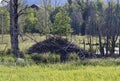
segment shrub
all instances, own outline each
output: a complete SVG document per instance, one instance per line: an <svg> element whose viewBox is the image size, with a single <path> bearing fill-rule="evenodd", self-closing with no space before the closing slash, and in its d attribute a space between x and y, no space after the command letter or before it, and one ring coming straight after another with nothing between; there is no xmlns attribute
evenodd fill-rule
<svg viewBox="0 0 120 81"><path fill-rule="evenodd" d="M24 59L27 60L31 59L31 56L28 54L24 54Z"/></svg>
<svg viewBox="0 0 120 81"><path fill-rule="evenodd" d="M33 54L31 57L37 64L42 63L55 63L60 62L60 56L58 55L53 54L49 53L45 54Z"/></svg>
<svg viewBox="0 0 120 81"><path fill-rule="evenodd" d="M0 60L0 62L4 62L11 63L15 62L15 61L14 57L10 56L4 56L6 57L1 57Z"/></svg>
<svg viewBox="0 0 120 81"><path fill-rule="evenodd" d="M78 62L73 63L76 65L77 65L90 66L88 65L93 66L116 66L120 65L120 59L118 58L119 59L107 58L103 58L99 59L91 59L81 60Z"/></svg>
<svg viewBox="0 0 120 81"><path fill-rule="evenodd" d="M80 60L79 56L77 54L73 53L74 54L70 54L68 58L68 61L76 61Z"/></svg>
<svg viewBox="0 0 120 81"><path fill-rule="evenodd" d="M11 49L7 49L5 54L9 55L13 54L13 50Z"/></svg>
<svg viewBox="0 0 120 81"><path fill-rule="evenodd" d="M50 54L48 58L50 63L53 63L60 62L60 55Z"/></svg>

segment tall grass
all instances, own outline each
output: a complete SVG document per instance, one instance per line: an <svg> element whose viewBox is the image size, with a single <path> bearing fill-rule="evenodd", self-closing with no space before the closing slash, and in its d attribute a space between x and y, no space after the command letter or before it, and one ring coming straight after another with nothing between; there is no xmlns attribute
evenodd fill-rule
<svg viewBox="0 0 120 81"><path fill-rule="evenodd" d="M120 67L113 66L109 66L108 68L108 66L104 67L100 66L77 66L77 67L70 64L53 64L55 65L51 64L53 65L45 65L25 67L7 67L2 65L1 67L0 65L0 81L119 81L120 79Z"/></svg>
<svg viewBox="0 0 120 81"><path fill-rule="evenodd" d="M23 36L23 38L24 40L23 41L21 37L19 37L19 47L21 51L26 51L31 46L36 43L34 40L38 41L39 42L39 41L42 41L45 40L46 38L45 36L41 36L37 34L28 34L31 38L28 37L27 36ZM83 41L82 40L85 39L85 41L88 41L88 40L86 36L77 36L78 35L74 36L71 38L70 36L68 36L68 40L76 44L79 46L83 48L84 45L82 44ZM4 35L4 43L7 43L7 49L10 49L10 36L9 35ZM5 46L4 44L0 44L0 46L2 45L2 48L0 47L0 52ZM86 47L88 49L89 48L88 45ZM34 40L30 39L33 38ZM1 43L1 40L0 40L0 43ZM1 36L0 36L1 37ZM72 39L72 40L71 39Z"/></svg>

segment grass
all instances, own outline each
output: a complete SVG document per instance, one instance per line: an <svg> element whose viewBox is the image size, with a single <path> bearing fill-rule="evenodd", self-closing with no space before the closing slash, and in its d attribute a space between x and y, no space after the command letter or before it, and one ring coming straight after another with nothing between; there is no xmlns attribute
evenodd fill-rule
<svg viewBox="0 0 120 81"><path fill-rule="evenodd" d="M37 40L38 42L41 41L45 40L46 37L45 36L41 36L37 34L26 34L29 36L34 39L34 40L32 40L28 37L27 36L23 36L24 41L25 40L24 42L20 36L19 37L19 47L21 51L25 51L31 46L37 42L34 41L35 40ZM68 40L74 43L82 48L84 48L83 40L84 38L87 44L89 41L89 37L85 36L81 36L75 35L76 36L72 36L72 39L69 35L68 38ZM8 35L4 35L4 43L7 43L7 49L11 48L10 47L10 36ZM0 51L4 49L6 45L5 44L0 44ZM93 43L97 43L95 42L99 40L94 37L93 38ZM89 45L86 45L86 50L90 49L89 48ZM95 49L96 49L96 46L92 47ZM1 39L0 42L1 43Z"/></svg>
<svg viewBox="0 0 120 81"><path fill-rule="evenodd" d="M91 59L83 61L73 62L60 63L50 64L42 64L42 63L38 65L32 64L34 65L27 65L23 66L17 65L10 65L0 64L0 81L120 81L120 64L120 60L118 59L112 59L108 58L110 59Z"/></svg>
<svg viewBox="0 0 120 81"><path fill-rule="evenodd" d="M78 66L66 64L53 64L55 65L51 64L53 65L47 65L33 66L19 67L15 66L17 67L10 67L2 66L1 64L0 69L0 81L119 81L120 79L120 67L118 66L108 66L110 67L106 66L107 67L99 66Z"/></svg>
<svg viewBox="0 0 120 81"><path fill-rule="evenodd" d="M120 81L120 59L109 59L111 58L105 59L88 59L83 61L71 62L62 64L58 62L59 63L48 64L50 63L36 65L33 61L29 62L27 58L25 62L19 62L17 63L14 58L15 57L6 56L4 57L0 57L0 81ZM20 50L24 52L25 51L32 45L36 43L35 42L29 38L25 36L23 38L27 40L23 42L20 37L19 40L19 44ZM83 36L74 36L72 42L76 44L81 47L83 47L83 45L79 44L83 41L79 41L85 39L87 42L87 37ZM33 38L37 40L37 41L41 41L45 39L45 36L31 35L32 37ZM10 47L10 37L9 35L5 35L4 39L5 40L3 41L8 43L7 48L8 50ZM0 44L0 52L5 46L1 44ZM88 46L85 47L88 49ZM29 57L25 57L30 59ZM70 38L69 40L71 40ZM94 40L93 42L95 42Z"/></svg>
<svg viewBox="0 0 120 81"><path fill-rule="evenodd" d="M25 40L24 42L20 36L19 39L19 47L21 51L25 51L31 46L36 43L37 42L35 42L28 37L27 36L23 36L24 41ZM45 38L45 36L42 36L35 34L36 35L32 34L34 35L29 34L30 37L38 41L39 43L39 41L43 41ZM7 43L7 47L6 50L9 49L10 49L11 45L10 47L10 36L8 35L4 35L4 43ZM2 40L0 40L0 51L3 51L5 49L6 45L6 44L2 44ZM1 38L1 34L0 36Z"/></svg>

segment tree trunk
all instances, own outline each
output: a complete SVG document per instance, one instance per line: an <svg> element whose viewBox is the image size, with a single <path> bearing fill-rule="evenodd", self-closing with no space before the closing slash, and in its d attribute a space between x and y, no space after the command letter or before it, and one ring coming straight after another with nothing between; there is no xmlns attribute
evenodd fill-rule
<svg viewBox="0 0 120 81"><path fill-rule="evenodd" d="M115 50L115 37L113 35L112 40L112 44L111 51L111 55L113 55Z"/></svg>
<svg viewBox="0 0 120 81"><path fill-rule="evenodd" d="M91 55L93 51L92 46L92 38L91 35L89 40L90 40L89 48L90 46L90 53Z"/></svg>
<svg viewBox="0 0 120 81"><path fill-rule="evenodd" d="M11 47L13 51L13 52L17 58L18 56L19 58L19 51L18 42L19 44L18 39L18 0L10 0L10 31L11 43Z"/></svg>
<svg viewBox="0 0 120 81"><path fill-rule="evenodd" d="M104 55L104 48L102 44L102 40L101 35L99 30L99 44L100 50L99 48L100 51L100 53L103 57Z"/></svg>
<svg viewBox="0 0 120 81"><path fill-rule="evenodd" d="M106 41L106 56L108 56L109 46L109 36L107 34Z"/></svg>
<svg viewBox="0 0 120 81"><path fill-rule="evenodd" d="M120 55L120 38L119 40L119 57Z"/></svg>
<svg viewBox="0 0 120 81"><path fill-rule="evenodd" d="M68 54L64 51L62 49L62 51L60 55L60 61L62 62L66 62L68 59Z"/></svg>

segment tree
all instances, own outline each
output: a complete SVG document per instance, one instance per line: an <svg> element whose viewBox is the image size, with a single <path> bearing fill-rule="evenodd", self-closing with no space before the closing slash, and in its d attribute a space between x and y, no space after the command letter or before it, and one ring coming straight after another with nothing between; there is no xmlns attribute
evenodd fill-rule
<svg viewBox="0 0 120 81"><path fill-rule="evenodd" d="M36 27L36 23L37 19L35 15L37 14L35 13L37 13L35 9L31 8L27 8L26 10L26 14L24 14L24 25L23 30L25 34L26 32L29 33L36 33L37 31Z"/></svg>
<svg viewBox="0 0 120 81"><path fill-rule="evenodd" d="M27 8L21 9L19 11L19 7L20 5L19 0L10 0L9 2L10 6L9 10L10 16L10 34L11 44L11 48L13 51L13 52L18 59L20 57L19 50L19 43L18 38L19 32L18 21L18 17L23 14L24 9L25 9Z"/></svg>
<svg viewBox="0 0 120 81"><path fill-rule="evenodd" d="M45 12L45 11L43 7L39 8L41 9L37 11L36 17L37 19L36 28L40 33L41 34L46 34L50 33L50 28L49 27L51 22L55 20L51 19L53 14L52 14L54 9L53 8L52 6L48 5L47 8L48 9L47 12L47 16L44 15L46 15ZM48 27L46 27L45 21L47 21L47 23ZM51 16L50 17L50 15L51 15Z"/></svg>
<svg viewBox="0 0 120 81"><path fill-rule="evenodd" d="M105 23L106 21L105 26L105 33L104 33L106 37L106 53L108 56L108 49L112 55L113 54L114 54L115 45L117 41L119 34L120 31L119 26L120 21L119 20L120 18L119 13L120 15L119 6L119 0L118 1L117 3L116 3L111 0L108 2L108 7L106 8L105 15Z"/></svg>
<svg viewBox="0 0 120 81"><path fill-rule="evenodd" d="M44 11L42 8L37 12L37 16L36 14L37 18L36 16L37 21L36 24L36 28L40 33L41 34L45 34L46 33L45 28L45 21L44 16L45 18L44 14L45 16Z"/></svg>
<svg viewBox="0 0 120 81"><path fill-rule="evenodd" d="M47 38L47 34L50 34L49 21L49 16L48 9L49 11L48 6L52 5L50 4L51 2L51 0L42 0L43 1L44 11L44 15L45 13L44 18L45 22L44 20L46 34L46 40Z"/></svg>
<svg viewBox="0 0 120 81"><path fill-rule="evenodd" d="M71 15L72 23L71 21L71 26L73 30L73 34L80 34L81 32L81 25L83 22L82 16L81 12L74 11L74 13L73 11Z"/></svg>
<svg viewBox="0 0 120 81"><path fill-rule="evenodd" d="M101 54L103 55L105 54L104 52L104 48L106 48L106 56L110 53L107 52L110 52L112 54L114 54L114 49L116 45L117 40L119 35L119 30L120 32L119 25L120 21L119 20L120 18L119 13L120 15L119 6L119 0L118 1L117 3L112 0L111 0L108 2L108 6L106 6L104 2L102 1L104 0L97 0L95 3L96 13L97 11L96 15L98 16L94 17L93 18L93 19L96 18L95 21L96 21L96 25L98 30L98 34L97 32L99 39L99 46ZM104 38L104 42L102 41L103 39L101 38Z"/></svg>
<svg viewBox="0 0 120 81"><path fill-rule="evenodd" d="M90 5L88 1L88 0L87 1L81 0L82 1L78 0L77 1L77 2L79 6L81 13L82 11L83 22L81 28L81 35L85 35L86 33L86 29L89 15L90 10L89 6L90 8Z"/></svg>
<svg viewBox="0 0 120 81"><path fill-rule="evenodd" d="M5 7L3 7L2 9L0 8L1 9L0 11L0 21L1 23L0 23L0 27L2 27L2 23L3 23L4 28L3 31L5 34L8 34L10 30L9 27L11 25L9 23L10 20L9 20L9 13L8 10ZM2 29L0 28L0 32L2 32ZM3 8L4 8L4 9ZM3 19L2 19L3 18Z"/></svg>
<svg viewBox="0 0 120 81"><path fill-rule="evenodd" d="M66 35L67 35L71 33L72 32L71 25L70 27L71 20L67 13L64 9L61 9L60 12L59 12L56 14L54 23L52 25L51 29L51 33L55 35L61 35L59 36Z"/></svg>
<svg viewBox="0 0 120 81"><path fill-rule="evenodd" d="M26 4L25 5L26 1L27 0L19 0L19 6L18 10L21 12L21 16L19 16L18 23L19 29L19 33L20 37L24 38L22 37L24 33L24 31L25 20L26 16L27 12L26 12L28 8Z"/></svg>
<svg viewBox="0 0 120 81"><path fill-rule="evenodd" d="M97 16L95 22L96 20L96 26L98 30L98 33L97 33L99 41L99 47L100 53L103 57L104 55L104 46L102 40L103 33L105 20L104 17L105 16L104 13L106 6L103 0L97 0L95 3L96 10L96 14Z"/></svg>
<svg viewBox="0 0 120 81"><path fill-rule="evenodd" d="M19 51L18 42L19 44L18 39L18 15L19 17L18 10L18 0L10 0L10 31L11 43L11 47L16 57L19 57Z"/></svg>

